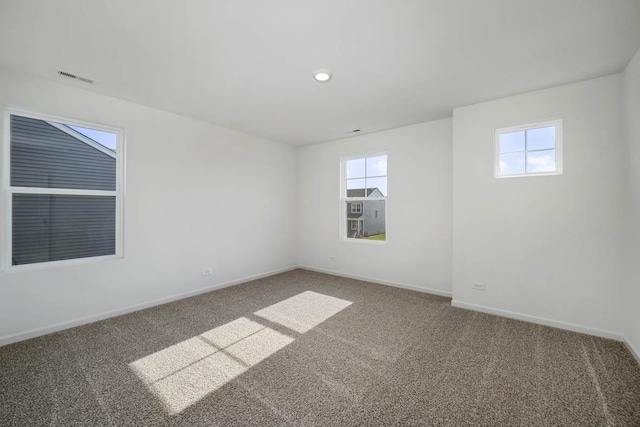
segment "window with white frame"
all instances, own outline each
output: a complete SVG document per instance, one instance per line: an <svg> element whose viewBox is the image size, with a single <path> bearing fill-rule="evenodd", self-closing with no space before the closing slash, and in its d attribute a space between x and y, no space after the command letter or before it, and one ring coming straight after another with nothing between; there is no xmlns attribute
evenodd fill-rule
<svg viewBox="0 0 640 427"><path fill-rule="evenodd" d="M377 241L386 241L386 208L388 192L387 187L387 154L376 154L374 155L344 159L342 163L343 174L342 193L342 232L344 238Z"/></svg>
<svg viewBox="0 0 640 427"><path fill-rule="evenodd" d="M20 266L59 263L88 258L110 258L120 256L122 241L122 130L103 127L9 109L4 112L4 131L2 156L3 184L3 214L5 226L4 268L16 268Z"/></svg>
<svg viewBox="0 0 640 427"><path fill-rule="evenodd" d="M496 177L505 177L539 175L553 175L562 173L562 124L561 119L542 123L500 129L496 130L496 146L495 171Z"/></svg>

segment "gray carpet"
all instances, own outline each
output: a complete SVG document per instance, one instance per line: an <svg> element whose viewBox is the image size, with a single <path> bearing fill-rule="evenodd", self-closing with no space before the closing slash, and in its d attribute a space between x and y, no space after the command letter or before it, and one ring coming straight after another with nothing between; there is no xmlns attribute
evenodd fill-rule
<svg viewBox="0 0 640 427"><path fill-rule="evenodd" d="M302 270L298 270L0 348L0 425L122 426L141 425L293 425L297 426L380 425L640 426L640 367L622 343L450 307L450 299Z"/></svg>

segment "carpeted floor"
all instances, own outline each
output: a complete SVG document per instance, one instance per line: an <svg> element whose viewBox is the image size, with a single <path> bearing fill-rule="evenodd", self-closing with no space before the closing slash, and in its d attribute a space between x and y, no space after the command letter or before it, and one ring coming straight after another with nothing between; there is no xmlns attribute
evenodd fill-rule
<svg viewBox="0 0 640 427"><path fill-rule="evenodd" d="M302 270L298 270L0 348L0 425L121 426L144 425L294 425L298 426L379 425L640 426L640 367L622 343L450 307L450 299Z"/></svg>

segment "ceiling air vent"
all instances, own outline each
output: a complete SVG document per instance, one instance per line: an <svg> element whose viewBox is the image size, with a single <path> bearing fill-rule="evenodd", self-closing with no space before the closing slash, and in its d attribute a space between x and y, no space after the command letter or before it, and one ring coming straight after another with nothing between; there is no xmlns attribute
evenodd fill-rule
<svg viewBox="0 0 640 427"><path fill-rule="evenodd" d="M91 79L71 73L65 71L60 70L56 73L63 77L79 81L85 83L93 85L96 83L95 80Z"/></svg>

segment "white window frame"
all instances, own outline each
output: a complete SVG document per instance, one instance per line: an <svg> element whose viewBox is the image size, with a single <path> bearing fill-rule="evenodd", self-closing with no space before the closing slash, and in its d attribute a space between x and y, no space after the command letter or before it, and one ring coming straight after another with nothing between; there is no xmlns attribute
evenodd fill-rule
<svg viewBox="0 0 640 427"><path fill-rule="evenodd" d="M535 176L563 175L563 146L562 142L563 138L562 118L547 121L510 127L500 128L495 130L494 148L494 176L497 178L515 178ZM527 150L526 143L526 131L551 126L555 126L556 131L555 148L555 154L556 170L549 172L526 172L527 155L529 152L544 151L548 151L551 149L537 150ZM523 152L525 156L525 172L518 174L501 175L500 170L500 135L506 133L518 132L519 131L525 131L525 150L516 152L518 153Z"/></svg>
<svg viewBox="0 0 640 427"><path fill-rule="evenodd" d="M387 191L389 187L389 156L387 152L378 152L342 157L340 160L340 199L339 220L340 240L344 242L369 245L386 245L389 240L388 204L388 196L372 199L365 197L347 197L346 172L346 167L347 161L359 159L365 159L380 156L387 156ZM365 200L384 200L385 222L385 240L358 239L347 237L349 227L346 220L353 221L348 219L347 210L347 204L353 202L362 204Z"/></svg>
<svg viewBox="0 0 640 427"><path fill-rule="evenodd" d="M350 212L353 213L362 213L362 203L351 203L350 208Z"/></svg>
<svg viewBox="0 0 640 427"><path fill-rule="evenodd" d="M5 226L0 228L0 240L3 246L3 255L0 260L0 272L6 273L32 270L122 258L124 257L123 248L124 189L125 175L125 132L123 128L102 125L63 117L37 113L6 105L2 109L2 128L0 144L1 162L0 160L1 180L0 214ZM65 189L32 187L10 187L10 152L11 138L10 119L11 115L15 115L40 120L99 130L117 134L116 157L116 191ZM12 197L14 193L27 194L72 195L105 196L115 197L116 209L115 254L55 261L17 265L12 265Z"/></svg>

